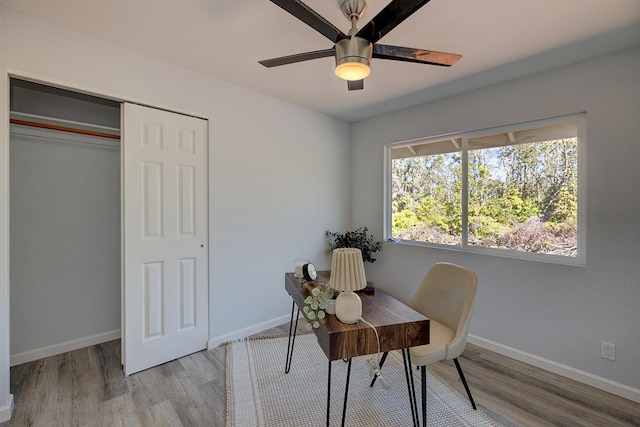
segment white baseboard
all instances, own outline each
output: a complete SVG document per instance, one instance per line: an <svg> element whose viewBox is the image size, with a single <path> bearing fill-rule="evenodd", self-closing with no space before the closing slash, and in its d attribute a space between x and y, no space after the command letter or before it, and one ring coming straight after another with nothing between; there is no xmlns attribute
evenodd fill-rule
<svg viewBox="0 0 640 427"><path fill-rule="evenodd" d="M12 394L8 394L8 401L6 405L2 406L0 406L0 423L5 422L10 420L12 415L14 402Z"/></svg>
<svg viewBox="0 0 640 427"><path fill-rule="evenodd" d="M582 371L569 366L557 363L550 360L503 345L499 343L476 336L468 335L468 342L491 351L548 371L582 383L630 400L640 403L640 389L639 389Z"/></svg>
<svg viewBox="0 0 640 427"><path fill-rule="evenodd" d="M224 343L245 338L249 336L266 330L283 324L289 321L292 315L284 315L255 325L254 325L209 339L208 344L208 349L212 349Z"/></svg>
<svg viewBox="0 0 640 427"><path fill-rule="evenodd" d="M65 342L45 347L16 354L12 354L10 357L10 366L13 366L51 356L110 341L121 337L121 331L120 329L111 331Z"/></svg>

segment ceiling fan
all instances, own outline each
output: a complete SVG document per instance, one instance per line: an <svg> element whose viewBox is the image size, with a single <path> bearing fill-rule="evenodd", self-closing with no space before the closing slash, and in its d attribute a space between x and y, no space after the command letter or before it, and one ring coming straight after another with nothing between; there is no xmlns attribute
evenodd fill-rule
<svg viewBox="0 0 640 427"><path fill-rule="evenodd" d="M335 72L337 76L347 81L349 90L362 90L364 85L363 79L370 74L371 59L375 58L449 67L458 61L463 56L456 54L380 44L376 43L389 32L431 0L393 0L359 31L356 24L366 10L366 0L344 0L341 7L343 13L351 23L351 28L347 35L299 0L270 0L274 3L323 35L334 43L333 48L308 52L259 61L264 67L273 67L326 57L335 56L336 65Z"/></svg>

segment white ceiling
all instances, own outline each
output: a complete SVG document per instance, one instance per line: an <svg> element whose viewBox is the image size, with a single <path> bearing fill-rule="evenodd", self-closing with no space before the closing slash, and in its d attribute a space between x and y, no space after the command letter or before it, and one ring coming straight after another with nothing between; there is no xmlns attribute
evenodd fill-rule
<svg viewBox="0 0 640 427"><path fill-rule="evenodd" d="M157 58L316 110L352 121L580 60L640 44L640 0L432 0L382 39L381 43L462 54L463 58L451 68L373 59L371 72L362 91L347 91L346 83L333 74L334 58L326 58L268 69L258 64L258 60L315 50L331 48L331 42L268 0L0 0L2 5ZM306 4L346 33L350 24L339 10L340 0L304 0ZM359 28L376 15L391 0L368 0L368 8Z"/></svg>

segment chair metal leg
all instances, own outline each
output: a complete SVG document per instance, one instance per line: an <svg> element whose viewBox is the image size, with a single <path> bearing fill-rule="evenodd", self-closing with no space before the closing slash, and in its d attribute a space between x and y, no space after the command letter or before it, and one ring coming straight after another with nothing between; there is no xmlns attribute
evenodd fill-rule
<svg viewBox="0 0 640 427"><path fill-rule="evenodd" d="M421 366L421 382L422 404L422 411L423 423L423 427L426 427L427 423L427 407L426 400L427 396L426 371L426 366Z"/></svg>
<svg viewBox="0 0 640 427"><path fill-rule="evenodd" d="M380 360L379 368L381 369L384 364L386 359L388 355L388 352L384 352ZM371 386L372 388L375 383L377 378L377 376L374 376L370 384L370 388ZM403 352L403 356L404 358L404 354Z"/></svg>
<svg viewBox="0 0 640 427"><path fill-rule="evenodd" d="M460 365L458 360L459 359L455 358L453 360L457 369L460 378L468 395L470 401L474 410L477 410L476 405L473 399L468 385Z"/></svg>
<svg viewBox="0 0 640 427"><path fill-rule="evenodd" d="M295 338L297 333L297 327L299 316L299 308L295 317L295 326L294 323L294 313L296 305L295 306L295 300L292 305L292 309L290 323L287 352L285 368L285 374L289 373L291 367L291 363L293 355L293 350L295 342Z"/></svg>
<svg viewBox="0 0 640 427"><path fill-rule="evenodd" d="M415 389L413 379L413 374L411 368L411 363L409 349L404 348L406 349L402 349L403 360L406 379L410 404L412 415L413 427L419 427L419 423L417 411L417 406L415 393Z"/></svg>

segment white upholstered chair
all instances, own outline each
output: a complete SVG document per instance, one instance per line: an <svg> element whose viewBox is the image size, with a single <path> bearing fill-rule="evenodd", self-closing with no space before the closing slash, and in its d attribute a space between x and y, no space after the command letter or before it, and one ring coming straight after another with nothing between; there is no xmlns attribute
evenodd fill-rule
<svg viewBox="0 0 640 427"><path fill-rule="evenodd" d="M443 360L453 360L474 410L476 406L465 378L458 359L465 349L470 321L475 300L477 283L477 275L472 270L450 263L436 263L427 272L420 287L411 302L410 306L430 319L430 344L414 347L409 350L412 363L421 368L421 382L423 425L426 425L426 365ZM412 404L415 409L415 399L415 393L412 397Z"/></svg>

